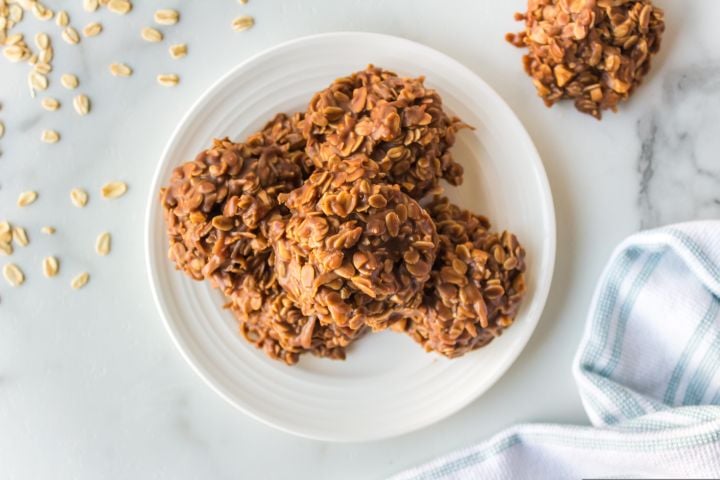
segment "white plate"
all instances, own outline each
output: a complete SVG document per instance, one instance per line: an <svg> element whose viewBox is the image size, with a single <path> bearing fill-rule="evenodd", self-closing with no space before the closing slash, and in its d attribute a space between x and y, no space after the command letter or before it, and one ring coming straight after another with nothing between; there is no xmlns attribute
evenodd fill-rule
<svg viewBox="0 0 720 480"><path fill-rule="evenodd" d="M533 143L513 112L488 85L456 60L425 46L400 38L370 33L335 33L307 37L282 44L249 59L218 81L190 110L171 137L157 171L151 191L147 216L147 265L155 301L173 339L189 364L222 397L252 417L285 431L312 438L336 441L362 441L393 436L421 428L452 414L486 391L508 368L526 344L542 312L551 282L555 252L555 225L553 205L546 175ZM167 242L157 193L175 167L208 146L213 138L226 135L239 140L259 128L277 112L302 111L312 95L338 77L365 67L369 62L409 76L426 75L426 83L440 92L449 111L477 128L459 133L453 156L465 167L465 183L459 188L448 187L450 196L461 205L489 216L495 228L513 230L527 249L527 297L514 325L487 347L452 361L425 352L407 336L388 332L368 336L351 347L344 363L305 355L294 368L272 360L240 338L232 315L222 309L222 296L204 283L189 280L167 260Z"/></svg>

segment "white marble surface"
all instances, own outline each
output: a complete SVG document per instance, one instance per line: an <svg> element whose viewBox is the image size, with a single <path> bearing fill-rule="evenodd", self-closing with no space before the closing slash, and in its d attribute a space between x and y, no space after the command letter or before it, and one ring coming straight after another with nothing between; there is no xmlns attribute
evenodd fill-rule
<svg viewBox="0 0 720 480"><path fill-rule="evenodd" d="M0 144L0 216L28 228L32 243L12 257L26 271L27 283L16 290L0 283L0 478L161 478L378 478L484 438L515 422L586 422L569 369L597 276L615 243L638 228L720 215L720 43L717 32L720 4L713 0L657 0L667 9L668 31L652 74L632 102L600 123L565 106L546 110L520 68L520 52L504 43L502 34L517 27L511 18L523 1L461 0L442 2L431 0L253 0L245 7L232 0L138 2L130 16L84 13L79 0L47 1L48 5L68 10L76 27L98 18L106 28L100 36L72 47L60 41L58 27L29 18L20 27L24 32L50 31L57 49L50 94L64 101L60 112L48 113L26 94L26 67L0 60L0 117L8 129ZM315 32L363 30L401 35L427 44L459 59L484 78L504 97L528 128L544 160L554 194L558 221L558 262L548 306L530 343L512 368L487 394L459 413L431 427L399 438L367 444L329 444L297 438L267 428L233 409L211 391L188 368L165 334L150 296L144 267L142 224L150 177L166 140L184 112L216 78L250 55L285 40ZM143 43L138 30L151 23L153 7L179 7L183 18L176 27L163 27L167 40L161 45ZM75 71L94 106L90 116L79 119L71 109L71 93L59 87L59 74ZM98 188L109 179L127 180L131 190L115 202L101 200ZM62 263L60 277L51 281L41 277L40 261L47 254L57 254ZM95 236L105 229L114 235L114 250L108 258L93 254ZM257 27L240 35L230 30L229 21L243 12L256 16ZM90 204L82 211L71 206L67 192L76 185L90 190ZM110 77L106 66L116 60L132 65L136 74L127 80ZM179 72L183 83L173 90L155 85L156 73ZM14 205L19 192L30 189L40 192L38 203L21 211ZM91 272L91 282L83 291L70 291L69 279L81 269ZM175 62L166 55L168 43L187 41L189 57ZM63 135L60 144L46 145L38 141L42 128L55 128ZM53 238L39 234L40 226L51 224L59 229Z"/></svg>

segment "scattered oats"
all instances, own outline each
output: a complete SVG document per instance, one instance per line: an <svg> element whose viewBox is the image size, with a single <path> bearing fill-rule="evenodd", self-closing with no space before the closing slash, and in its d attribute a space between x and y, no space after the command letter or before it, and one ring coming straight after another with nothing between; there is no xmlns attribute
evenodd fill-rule
<svg viewBox="0 0 720 480"><path fill-rule="evenodd" d="M1 139L4 135L5 131L5 127L3 122L1 120L0 122L0 137Z"/></svg>
<svg viewBox="0 0 720 480"><path fill-rule="evenodd" d="M183 57L187 55L187 44L174 44L169 47L169 51L170 55L173 59L178 59Z"/></svg>
<svg viewBox="0 0 720 480"><path fill-rule="evenodd" d="M7 59L12 62L18 62L27 59L30 55L28 51L25 47L18 45L12 45L4 48L3 53L6 58Z"/></svg>
<svg viewBox="0 0 720 480"><path fill-rule="evenodd" d="M16 33L7 37L4 42L6 46L18 45L19 44L24 41L24 35L21 33Z"/></svg>
<svg viewBox="0 0 720 480"><path fill-rule="evenodd" d="M36 18L42 21L46 21L52 19L55 13L50 9L46 7L42 4L38 2L34 2L31 7L32 11Z"/></svg>
<svg viewBox="0 0 720 480"><path fill-rule="evenodd" d="M48 35L42 32L35 35L35 42L36 46L40 49L46 49L50 46L50 41Z"/></svg>
<svg viewBox="0 0 720 480"><path fill-rule="evenodd" d="M155 22L161 25L172 25L176 24L179 20L179 12L175 10L169 9L160 9L155 12L154 17Z"/></svg>
<svg viewBox="0 0 720 480"><path fill-rule="evenodd" d="M24 14L24 10L20 5L16 4L11 4L8 9L8 20L17 24L23 19Z"/></svg>
<svg viewBox="0 0 720 480"><path fill-rule="evenodd" d="M113 76L120 77L128 77L132 75L133 71L130 67L125 64L121 63L114 63L110 65L110 72Z"/></svg>
<svg viewBox="0 0 720 480"><path fill-rule="evenodd" d="M243 5L247 4L248 2L248 0L238 0L239 3Z"/></svg>
<svg viewBox="0 0 720 480"><path fill-rule="evenodd" d="M17 201L17 205L20 207L24 207L29 205L33 203L37 200L38 194L34 191L27 191L20 194Z"/></svg>
<svg viewBox="0 0 720 480"><path fill-rule="evenodd" d="M109 2L109 0L99 0L100 7L101 6L107 6Z"/></svg>
<svg viewBox="0 0 720 480"><path fill-rule="evenodd" d="M101 256L105 256L109 254L111 249L111 235L107 232L103 232L97 237L96 244L96 253Z"/></svg>
<svg viewBox="0 0 720 480"><path fill-rule="evenodd" d="M102 25L98 22L93 22L86 25L83 29L83 35L86 37L92 37L96 36L101 33L103 29Z"/></svg>
<svg viewBox="0 0 720 480"><path fill-rule="evenodd" d="M48 235L53 235L56 231L55 227L49 226L45 226L41 228L41 233Z"/></svg>
<svg viewBox="0 0 720 480"><path fill-rule="evenodd" d="M55 111L59 109L60 107L60 103L57 99L50 97L46 97L41 100L41 105L45 110L50 111Z"/></svg>
<svg viewBox="0 0 720 480"><path fill-rule="evenodd" d="M12 238L16 244L22 247L26 247L29 243L29 241L26 230L22 227L18 226L14 226L12 232Z"/></svg>
<svg viewBox="0 0 720 480"><path fill-rule="evenodd" d="M87 192L83 190L78 188L73 188L70 193L70 197L72 202L76 207L81 208L87 204L88 200L88 196Z"/></svg>
<svg viewBox="0 0 720 480"><path fill-rule="evenodd" d="M132 8L132 4L127 0L110 0L107 4L107 8L114 13L123 15L128 13Z"/></svg>
<svg viewBox="0 0 720 480"><path fill-rule="evenodd" d="M85 286L87 283L89 279L89 275L87 272L83 272L78 275L72 279L71 283L71 287L74 289L79 289Z"/></svg>
<svg viewBox="0 0 720 480"><path fill-rule="evenodd" d="M56 24L60 27L64 27L68 26L69 22L69 17L67 12L63 10L62 10L57 13L56 19Z"/></svg>
<svg viewBox="0 0 720 480"><path fill-rule="evenodd" d="M127 186L124 182L120 181L114 181L105 184L101 189L101 193L104 198L108 199L112 199L120 197L125 194L127 190Z"/></svg>
<svg viewBox="0 0 720 480"><path fill-rule="evenodd" d="M175 86L179 83L179 79L178 75L174 74L161 74L157 76L157 82L161 85L167 87L171 87Z"/></svg>
<svg viewBox="0 0 720 480"><path fill-rule="evenodd" d="M21 269L16 265L12 263L4 265L3 274L6 280L11 286L16 287L20 285L24 282L25 278L23 273Z"/></svg>
<svg viewBox="0 0 720 480"><path fill-rule="evenodd" d="M43 63L49 63L53 60L54 54L54 50L52 46L49 46L47 49L41 50L38 60Z"/></svg>
<svg viewBox="0 0 720 480"><path fill-rule="evenodd" d="M29 59L27 60L29 64L34 66L39 60L39 58L37 54L33 53L34 54L30 55Z"/></svg>
<svg viewBox="0 0 720 480"><path fill-rule="evenodd" d="M38 62L33 67L34 70L39 73L45 75L49 74L52 70L52 66L48 63Z"/></svg>
<svg viewBox="0 0 720 480"><path fill-rule="evenodd" d="M69 26L64 29L61 36L67 43L71 44L75 44L79 43L80 39L79 35L77 31L74 27Z"/></svg>
<svg viewBox="0 0 720 480"><path fill-rule="evenodd" d="M245 15L235 18L232 23L232 27L235 31L239 32L247 30L254 26L255 21L253 17Z"/></svg>
<svg viewBox="0 0 720 480"><path fill-rule="evenodd" d="M60 136L58 132L54 130L43 130L41 136L41 140L42 142L51 144L56 143L60 140Z"/></svg>
<svg viewBox="0 0 720 480"><path fill-rule="evenodd" d="M150 27L145 27L141 32L141 38L149 42L158 42L162 41L164 37L162 33L158 30L154 28Z"/></svg>
<svg viewBox="0 0 720 480"><path fill-rule="evenodd" d="M83 7L85 11L89 12L93 12L97 10L98 6L98 0L83 0Z"/></svg>
<svg viewBox="0 0 720 480"><path fill-rule="evenodd" d="M31 71L28 75L28 82L31 92L31 94L34 98L35 91L42 91L47 90L48 86L48 78L44 75L36 71Z"/></svg>
<svg viewBox="0 0 720 480"><path fill-rule="evenodd" d="M10 224L6 221L2 221L4 222L0 222L0 252L8 256L13 253L13 248L11 243L12 239L12 233Z"/></svg>
<svg viewBox="0 0 720 480"><path fill-rule="evenodd" d="M59 263L57 259L53 256L48 256L43 259L42 267L44 276L48 278L54 277L58 273L59 269Z"/></svg>
<svg viewBox="0 0 720 480"><path fill-rule="evenodd" d="M61 84L67 89L71 90L77 88L79 84L79 81L77 76L73 74L63 74L61 77Z"/></svg>
<svg viewBox="0 0 720 480"><path fill-rule="evenodd" d="M84 116L88 114L90 110L90 102L88 97L83 94L75 96L73 100L73 104L74 108L79 115Z"/></svg>

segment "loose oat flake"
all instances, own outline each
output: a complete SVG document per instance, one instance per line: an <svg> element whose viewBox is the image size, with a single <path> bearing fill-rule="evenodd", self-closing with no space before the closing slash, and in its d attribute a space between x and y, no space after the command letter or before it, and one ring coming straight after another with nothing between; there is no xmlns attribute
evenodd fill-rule
<svg viewBox="0 0 720 480"><path fill-rule="evenodd" d="M71 283L71 287L74 289L79 289L84 287L88 282L89 278L89 274L86 272L82 272L72 279Z"/></svg>
<svg viewBox="0 0 720 480"><path fill-rule="evenodd" d="M29 205L33 203L37 200L38 194L34 191L27 191L20 194L16 204L20 207L24 207Z"/></svg>
<svg viewBox="0 0 720 480"><path fill-rule="evenodd" d="M76 207L81 208L86 205L88 200L88 196L87 192L83 190L78 188L73 188L70 193L70 197L72 202Z"/></svg>
<svg viewBox="0 0 720 480"><path fill-rule="evenodd" d="M23 227L18 226L14 226L12 230L12 236L13 240L18 246L25 247L29 244L29 240L26 231Z"/></svg>
<svg viewBox="0 0 720 480"><path fill-rule="evenodd" d="M50 111L54 111L58 110L60 106L60 102L56 99L51 97L46 97L41 100L41 105L45 110Z"/></svg>
<svg viewBox="0 0 720 480"><path fill-rule="evenodd" d="M1 139L4 135L5 131L5 127L3 122L1 120L0 122L0 137Z"/></svg>
<svg viewBox="0 0 720 480"><path fill-rule="evenodd" d="M84 116L88 114L90 110L90 102L87 96L83 94L75 96L73 100L73 104L74 108L79 115Z"/></svg>
<svg viewBox="0 0 720 480"><path fill-rule="evenodd" d="M41 50L39 57L38 56L38 61L42 63L51 63L54 57L54 50L52 46L50 46L46 49Z"/></svg>
<svg viewBox="0 0 720 480"><path fill-rule="evenodd" d="M66 88L71 90L77 88L79 84L79 81L77 76L73 74L63 74L61 77L61 82L62 86Z"/></svg>
<svg viewBox="0 0 720 480"><path fill-rule="evenodd" d="M128 65L121 63L112 63L109 68L112 75L118 77L128 77L133 74L133 70Z"/></svg>
<svg viewBox="0 0 720 480"><path fill-rule="evenodd" d="M39 33L35 35L35 43L38 48L42 50L48 48L50 44L49 38L47 34L42 32Z"/></svg>
<svg viewBox="0 0 720 480"><path fill-rule="evenodd" d="M98 0L83 0L83 6L84 10L88 12L92 12L96 11L99 5L98 4Z"/></svg>
<svg viewBox="0 0 720 480"><path fill-rule="evenodd" d="M16 33L9 36L5 39L5 45L9 46L13 45L17 45L24 41L24 35L21 33Z"/></svg>
<svg viewBox="0 0 720 480"><path fill-rule="evenodd" d="M145 27L141 32L141 38L149 42L158 42L162 41L164 37L162 33L158 30L154 28L150 27Z"/></svg>
<svg viewBox="0 0 720 480"><path fill-rule="evenodd" d="M38 91L43 91L47 90L48 86L48 78L44 75L36 71L31 71L28 75L28 82L31 92Z"/></svg>
<svg viewBox="0 0 720 480"><path fill-rule="evenodd" d="M21 269L16 265L12 263L4 265L3 274L6 280L11 286L16 287L20 285L24 282L25 278L23 273Z"/></svg>
<svg viewBox="0 0 720 480"><path fill-rule="evenodd" d="M52 67L50 64L42 62L37 62L33 67L34 71L35 71L41 74L46 75L52 71Z"/></svg>
<svg viewBox="0 0 720 480"><path fill-rule="evenodd" d="M114 181L105 184L101 189L101 193L104 198L109 199L113 199L118 198L125 194L127 190L127 186L124 182L118 181Z"/></svg>
<svg viewBox="0 0 720 480"><path fill-rule="evenodd" d="M3 51L4 56L11 62L18 62L23 60L27 58L29 54L26 48L18 45L15 45L6 47Z"/></svg>
<svg viewBox="0 0 720 480"><path fill-rule="evenodd" d="M110 0L107 4L107 8L114 13L123 15L128 13L132 8L132 4L127 0Z"/></svg>
<svg viewBox="0 0 720 480"><path fill-rule="evenodd" d="M179 14L176 10L166 9L162 9L155 12L154 17L155 22L161 25L172 25L176 24L179 20Z"/></svg>
<svg viewBox="0 0 720 480"><path fill-rule="evenodd" d="M254 26L254 18L250 16L244 15L233 20L232 25L233 30L239 32L247 30Z"/></svg>
<svg viewBox="0 0 720 480"><path fill-rule="evenodd" d="M179 79L178 75L174 74L161 74L157 76L157 82L161 85L167 87L171 87L175 86L179 83Z"/></svg>
<svg viewBox="0 0 720 480"><path fill-rule="evenodd" d="M55 227L49 226L45 226L41 228L41 233L48 235L53 235L56 231Z"/></svg>
<svg viewBox="0 0 720 480"><path fill-rule="evenodd" d="M16 33L6 37L4 42L6 46L17 45L21 43L24 43L24 35L21 33Z"/></svg>
<svg viewBox="0 0 720 480"><path fill-rule="evenodd" d="M7 221L2 221L4 222L0 222L0 253L1 253L7 256L11 255L13 252L13 248L11 244L12 238L12 233L10 225Z"/></svg>
<svg viewBox="0 0 720 480"><path fill-rule="evenodd" d="M50 278L56 276L59 270L59 263L57 259L52 256L48 256L43 259L42 268L43 266L43 273L45 277Z"/></svg>
<svg viewBox="0 0 720 480"><path fill-rule="evenodd" d="M98 22L93 22L86 25L83 29L83 35L86 37L93 37L99 35L103 29L102 25Z"/></svg>
<svg viewBox="0 0 720 480"><path fill-rule="evenodd" d="M105 256L109 254L111 249L111 235L107 232L102 232L98 237L96 241L96 253L101 256Z"/></svg>
<svg viewBox="0 0 720 480"><path fill-rule="evenodd" d="M52 130L43 130L41 136L41 138L42 142L46 143L51 144L57 143L60 139L60 135L56 131Z"/></svg>
<svg viewBox="0 0 720 480"><path fill-rule="evenodd" d="M30 4L32 5L31 9L36 18L42 21L46 21L52 19L55 13L50 9L46 7L42 4L38 2Z"/></svg>
<svg viewBox="0 0 720 480"><path fill-rule="evenodd" d="M184 44L174 44L169 47L169 51L171 58L176 59L182 58L187 55L187 45L183 43Z"/></svg>
<svg viewBox="0 0 720 480"><path fill-rule="evenodd" d="M66 42L72 45L76 44L80 42L80 36L75 28L69 26L64 29L61 36Z"/></svg>
<svg viewBox="0 0 720 480"><path fill-rule="evenodd" d="M24 11L20 5L16 4L11 4L8 9L8 20L17 24L23 19L24 15Z"/></svg>
<svg viewBox="0 0 720 480"><path fill-rule="evenodd" d="M63 10L59 11L56 17L56 24L60 27L66 27L69 23L69 17L67 12Z"/></svg>

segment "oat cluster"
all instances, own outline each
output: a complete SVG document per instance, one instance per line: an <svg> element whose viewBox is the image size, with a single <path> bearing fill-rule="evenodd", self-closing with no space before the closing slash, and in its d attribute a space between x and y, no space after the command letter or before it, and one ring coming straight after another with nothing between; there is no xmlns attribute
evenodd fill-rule
<svg viewBox="0 0 720 480"><path fill-rule="evenodd" d="M491 232L488 220L452 204L442 194L441 179L455 186L462 182L462 167L453 160L450 150L457 131L467 125L444 112L439 94L424 85L424 78L406 78L370 65L366 70L338 79L312 98L305 113L278 115L261 130L239 144L227 139L218 140L194 160L176 168L161 194L170 245L169 256L177 267L195 280L206 280L222 291L245 339L272 357L293 365L304 352L327 358L345 358L345 348L368 332L390 329L405 332L428 350L453 358L485 345L513 322L524 292L525 253L513 234Z"/></svg>
<svg viewBox="0 0 720 480"><path fill-rule="evenodd" d="M438 187L441 178L457 186L462 180L463 168L452 159L449 149L454 144L456 131L466 126L458 119L450 117L444 112L441 98L437 92L424 86L424 78L403 78L392 72L371 66L365 70L337 80L326 89L314 95L309 105L303 133L307 139L307 153L318 168L325 168L338 158L343 159L357 153L364 153L378 164L386 182L398 185L412 197L420 199Z"/></svg>
<svg viewBox="0 0 720 480"><path fill-rule="evenodd" d="M665 27L663 10L653 5L651 0L528 0L527 12L515 16L525 22L525 30L516 35L510 33L507 39L519 47L526 47L530 51L522 58L525 70L532 80L540 96L549 107L561 99L572 99L579 111L600 118L603 110L615 110L620 102L627 100L649 71L651 56L658 52Z"/></svg>
<svg viewBox="0 0 720 480"><path fill-rule="evenodd" d="M435 225L426 211L396 184L376 183L378 167L375 162L361 154L338 163L332 171L317 169L300 188L287 195L285 202L291 213L279 239L273 243L278 280L292 299L296 300L305 314L317 316L322 323L335 324L357 330L369 325L374 331L383 329L393 322L396 308L418 308L422 301L422 290L429 277L438 243Z"/></svg>
<svg viewBox="0 0 720 480"><path fill-rule="evenodd" d="M511 325L525 293L525 253L514 234L506 231L501 233L490 232L490 222L484 217L463 209L449 202L447 198L437 197L426 207L437 227L440 240L436 263L430 280L425 287L426 308L396 324L393 328L405 330L428 351L433 350L450 357L456 357L487 344L505 328Z"/></svg>

